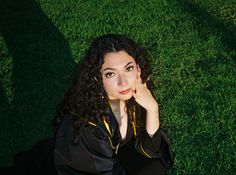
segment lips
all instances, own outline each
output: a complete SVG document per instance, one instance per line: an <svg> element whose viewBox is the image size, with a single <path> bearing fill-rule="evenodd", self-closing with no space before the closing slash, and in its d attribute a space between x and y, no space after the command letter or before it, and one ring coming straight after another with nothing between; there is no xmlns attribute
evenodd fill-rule
<svg viewBox="0 0 236 175"><path fill-rule="evenodd" d="M125 95L123 94L128 94L131 90L131 88L121 91L119 91L119 93Z"/></svg>

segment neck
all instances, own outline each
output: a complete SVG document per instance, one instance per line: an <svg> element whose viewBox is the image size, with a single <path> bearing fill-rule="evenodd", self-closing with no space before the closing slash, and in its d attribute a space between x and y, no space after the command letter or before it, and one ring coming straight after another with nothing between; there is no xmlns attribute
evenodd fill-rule
<svg viewBox="0 0 236 175"><path fill-rule="evenodd" d="M112 111L118 120L119 117L120 118L126 114L126 105L124 100L110 100L110 103Z"/></svg>
<svg viewBox="0 0 236 175"><path fill-rule="evenodd" d="M119 100L110 100L110 104L113 112L121 111L121 110L125 108L126 105L124 100L123 100L117 99Z"/></svg>

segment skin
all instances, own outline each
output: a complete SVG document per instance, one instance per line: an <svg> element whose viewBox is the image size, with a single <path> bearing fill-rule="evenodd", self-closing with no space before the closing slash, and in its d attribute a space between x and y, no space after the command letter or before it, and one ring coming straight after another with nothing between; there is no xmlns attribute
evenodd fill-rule
<svg viewBox="0 0 236 175"><path fill-rule="evenodd" d="M159 119L158 104L150 92L146 85L146 83L142 83L141 76L141 71L139 67L136 63L134 58L124 51L120 51L118 52L111 52L106 54L104 58L104 63L102 66L101 71L103 82L103 87L109 98L112 110L118 122L122 139L125 139L127 131L127 125L128 119L126 110L125 101L130 99L133 96L137 102L147 111L146 116L146 127L147 133L151 136L153 136L159 127Z"/></svg>

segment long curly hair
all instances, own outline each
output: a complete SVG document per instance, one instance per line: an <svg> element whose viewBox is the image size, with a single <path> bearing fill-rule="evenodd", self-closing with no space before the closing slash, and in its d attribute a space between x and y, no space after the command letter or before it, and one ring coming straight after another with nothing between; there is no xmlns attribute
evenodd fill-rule
<svg viewBox="0 0 236 175"><path fill-rule="evenodd" d="M113 52L124 51L134 58L136 63L138 64L141 70L141 78L144 83L151 74L151 68L149 62L147 58L147 54L144 48L131 39L124 35L116 34L109 34L98 37L94 40L88 50L85 56L75 68L74 72L71 77L71 85L65 94L62 100L59 104L57 109L56 114L52 122L55 130L59 127L62 119L66 114L71 113L75 122L75 129L80 127L84 123L88 121L94 121L98 119L101 115L106 115L108 107L108 98L103 87L102 76L100 72L102 65L104 62L104 56L108 53ZM127 104L127 110L131 105L135 103L133 97L125 103ZM149 90L151 87L151 81L148 81Z"/></svg>

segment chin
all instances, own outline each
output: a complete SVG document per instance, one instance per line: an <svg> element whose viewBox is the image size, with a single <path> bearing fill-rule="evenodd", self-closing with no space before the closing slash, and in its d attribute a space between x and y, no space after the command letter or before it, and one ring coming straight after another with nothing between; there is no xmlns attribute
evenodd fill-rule
<svg viewBox="0 0 236 175"><path fill-rule="evenodd" d="M124 101L131 99L132 98L132 94L123 95L119 95L117 94L113 96L110 96L108 95L109 100L126 100Z"/></svg>
<svg viewBox="0 0 236 175"><path fill-rule="evenodd" d="M128 96L123 96L119 99L122 100L128 100L132 98L132 95L126 95Z"/></svg>

